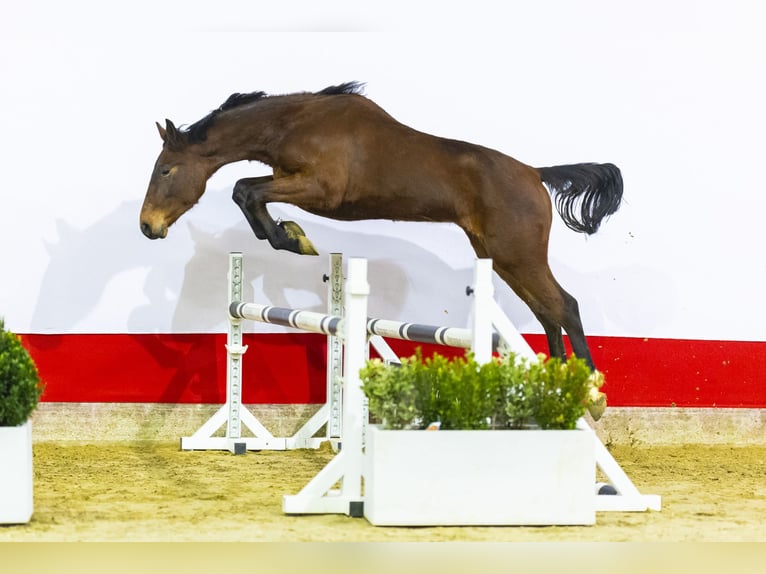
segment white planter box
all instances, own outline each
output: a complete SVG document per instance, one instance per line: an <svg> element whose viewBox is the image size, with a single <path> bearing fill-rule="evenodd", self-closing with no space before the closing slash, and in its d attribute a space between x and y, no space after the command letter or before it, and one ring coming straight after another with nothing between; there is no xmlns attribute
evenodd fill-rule
<svg viewBox="0 0 766 574"><path fill-rule="evenodd" d="M33 510L33 476L31 424L28 420L25 424L15 427L0 427L0 524L16 524L30 522Z"/></svg>
<svg viewBox="0 0 766 574"><path fill-rule="evenodd" d="M372 426L367 429L364 463L364 516L374 525L424 526L439 525L590 525L595 523L595 448L593 434L584 431L522 430L460 431L389 431Z"/></svg>

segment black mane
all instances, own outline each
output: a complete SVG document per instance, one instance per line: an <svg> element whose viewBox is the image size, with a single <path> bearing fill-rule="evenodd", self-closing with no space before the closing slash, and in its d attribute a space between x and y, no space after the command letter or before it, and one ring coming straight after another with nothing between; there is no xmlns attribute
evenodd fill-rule
<svg viewBox="0 0 766 574"><path fill-rule="evenodd" d="M250 103L261 99L268 96L264 91L258 91L246 94L236 93L229 96L229 98L222 104L213 113L224 111Z"/></svg>
<svg viewBox="0 0 766 574"><path fill-rule="evenodd" d="M284 97L282 96L270 96L262 91L247 93L235 93L231 95L216 109L200 120L191 125L182 132L189 144L205 142L207 136L207 131L213 124L220 113L255 102L262 99L273 97ZM364 84L363 82L352 81L329 87L313 94L319 96L349 94L363 94ZM291 95L301 95L299 94L287 94Z"/></svg>
<svg viewBox="0 0 766 574"><path fill-rule="evenodd" d="M351 81L353 82L348 82L335 86L330 86L316 93L316 95L329 95L352 94L362 94L365 86L364 82Z"/></svg>

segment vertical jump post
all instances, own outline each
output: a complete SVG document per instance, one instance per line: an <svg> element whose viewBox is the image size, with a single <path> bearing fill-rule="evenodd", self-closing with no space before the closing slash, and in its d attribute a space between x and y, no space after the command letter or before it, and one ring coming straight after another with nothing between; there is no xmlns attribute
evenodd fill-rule
<svg viewBox="0 0 766 574"><path fill-rule="evenodd" d="M336 334L327 336L327 384L326 407L328 409L327 418L326 435L335 448L342 435L342 380L343 346L340 336ZM324 276L324 280L329 283L328 292L327 314L331 316L343 316L344 289L343 272L343 259L341 253L330 253L329 274Z"/></svg>
<svg viewBox="0 0 766 574"><path fill-rule="evenodd" d="M364 366L367 356L367 300L370 289L367 279L367 259L350 258L348 262L348 276L345 289L345 314L341 328L344 341L343 366L342 424L343 434L340 451L297 495L283 495L283 511L287 514L312 514L335 513L358 517L363 516L363 501L361 491L363 459L362 446L365 422L363 418L364 400L359 372ZM340 489L333 488L339 482Z"/></svg>
<svg viewBox="0 0 766 574"><path fill-rule="evenodd" d="M236 439L241 437L242 377L242 356L247 350L247 346L243 345L242 320L237 318L229 317L226 348L228 356L227 365L227 374L226 403L228 407L227 432L226 436ZM236 252L230 254L228 277L229 281L228 300L228 305L235 301L242 301L242 253ZM233 454L244 454L246 447L245 443L233 441Z"/></svg>

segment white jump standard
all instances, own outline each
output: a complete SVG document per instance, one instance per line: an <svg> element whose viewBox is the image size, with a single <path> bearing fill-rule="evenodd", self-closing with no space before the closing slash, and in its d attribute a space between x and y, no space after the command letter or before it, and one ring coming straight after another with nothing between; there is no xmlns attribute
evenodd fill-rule
<svg viewBox="0 0 766 574"><path fill-rule="evenodd" d="M241 318L230 313L226 347L227 355L226 402L191 436L181 438L181 450L228 450L235 454L243 454L248 450L285 450L299 448L316 448L326 440L338 442L341 431L341 376L342 344L338 336L328 334L327 349L327 398L325 404L290 437L275 437L242 403L242 360L248 346L243 345ZM340 315L342 311L343 280L341 254L330 254L329 275L324 275L328 284L328 312ZM228 303L230 310L241 302L243 281L243 259L241 253L230 253L229 258L228 283ZM225 436L212 436L225 425ZM325 437L315 435L326 424ZM249 430L253 436L243 436L242 426ZM304 330L323 332L309 328Z"/></svg>
<svg viewBox="0 0 766 574"><path fill-rule="evenodd" d="M367 415L359 374L369 354L369 345L373 344L385 360L398 360L381 336L440 344L471 349L478 362L490 361L494 347L503 345L519 355L536 361L536 355L495 302L492 281L492 261L477 259L470 293L472 297L471 329L432 326L367 318L367 299L370 289L367 280L367 260L355 258L348 260L348 279L343 288L341 255L331 255L331 281L328 308L335 313L326 314L241 302L242 255L234 252L230 256L229 337L227 347L229 355L227 402L194 436L182 440L182 448L223 448L242 454L248 449L275 449L316 447L322 440L342 439L342 449L298 494L283 496L283 511L288 514L313 514L336 513L362 517L364 510L362 487L364 461L364 438ZM294 437L275 439L241 404L241 360L246 349L241 342L241 321L245 319L282 325L328 336L328 401ZM641 495L583 418L577 428L592 435L596 463L616 491L616 495L593 494L595 511L632 511L659 510L662 504L659 495ZM241 437L237 426L239 419L258 435L257 439ZM227 437L210 437L210 432L223 424L228 415ZM327 422L327 438L318 438L313 435ZM215 441L215 446L191 446L195 441L200 445ZM341 303L342 296L345 300L345 314Z"/></svg>
<svg viewBox="0 0 766 574"><path fill-rule="evenodd" d="M367 296L369 289L366 278L366 260L351 259L349 263L348 285L346 293L346 311L343 322L339 323L346 347L344 356L343 449L325 468L296 495L283 497L283 511L288 514L337 513L359 516L363 511L363 501L357 499L364 459L361 441L367 421L359 373L367 357L367 341L363 334L370 334L370 326L375 321L367 319ZM473 303L471 338L471 349L478 362L485 362L491 359L495 328L502 342L516 354L535 360L537 356L494 301L494 290L492 284L492 262L488 260L476 260L472 290ZM660 510L661 498L655 495L642 495L619 466L584 419L580 419L577 427L592 436L596 463L617 491L617 495L594 494L594 511L633 511ZM392 329L387 335L395 338L399 329ZM339 490L331 488L338 482L342 485Z"/></svg>
<svg viewBox="0 0 766 574"><path fill-rule="evenodd" d="M317 448L324 440L330 440L335 446L340 439L342 426L341 408L342 386L343 279L341 254L330 254L330 273L324 276L328 283L328 314L259 304L242 302L242 253L231 253L229 260L229 325L227 343L227 374L226 403L191 436L181 438L181 449L186 450L228 450L236 454L243 454L248 450L284 450L296 448ZM242 403L242 361L247 348L242 341L241 320L249 320L280 325L305 331L327 335L327 402L291 437L275 437ZM367 334L372 335L370 342L385 360L396 363L399 359L381 337L385 337L464 348L472 348L473 332L468 329L427 325L379 319L367 319ZM226 436L211 436L226 424ZM498 335L494 334L491 339L492 349L496 348L499 341ZM324 438L315 435L326 424L326 432ZM249 430L253 436L243 436L242 426Z"/></svg>

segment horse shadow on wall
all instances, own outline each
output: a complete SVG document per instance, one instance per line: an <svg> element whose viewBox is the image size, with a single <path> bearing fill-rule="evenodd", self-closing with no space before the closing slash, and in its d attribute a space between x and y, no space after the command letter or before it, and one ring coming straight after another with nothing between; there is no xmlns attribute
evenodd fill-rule
<svg viewBox="0 0 766 574"><path fill-rule="evenodd" d="M257 241L244 221L220 234L211 234L189 227L196 251L186 266L184 286L172 325L179 330L194 330L194 311L212 303L217 299L198 290L200 285L213 286L213 277L226 277L228 262L225 254L231 251L243 251L245 278L243 299L271 305L325 312L327 287L321 277L328 272L328 253L345 251L344 257L361 256L368 259L368 279L370 291L368 316L429 324L461 327L468 326L471 301L466 295L466 287L472 283L475 256L467 240L456 226L450 226L463 242L465 252L459 255L460 265L454 267L413 240L349 231L346 223L313 217L305 222L293 212L282 212L272 207L274 218L297 219L320 253L319 258L272 250L267 241ZM582 271L558 259L552 258L551 264L559 281L573 292L583 312L586 332L603 333L616 329L625 332L652 333L671 321L677 298L669 278L657 276L656 271L644 266L611 265L595 271ZM541 327L530 310L498 276L493 275L495 298L512 323L522 332L542 333ZM642 300L638 301L626 299L627 288L643 284ZM215 318L220 319L220 304L207 314L212 323L204 328L215 327ZM429 223L401 224L405 233L418 225L426 234ZM635 307L645 307L646 313L635 314ZM226 289L229 285L219 282L216 289ZM301 300L300 292L311 295ZM443 226L438 232L446 233Z"/></svg>
<svg viewBox="0 0 766 574"><path fill-rule="evenodd" d="M345 251L347 255L369 258L370 316L464 327L470 303L463 293L472 278L473 255L465 238L464 265L454 268L414 240L353 231L347 223L313 217L304 220L276 204L271 209L274 216L297 219L322 254L317 258L273 250L267 242L256 240L243 218L219 233L204 230L217 227L214 218L218 210L200 206L174 227L168 239L151 243L138 230L139 201L126 201L85 229L77 229L61 220L57 221L58 240L47 244L50 259L42 281L31 325L33 332L65 333L70 331L121 332L202 332L225 329L228 251L243 251L245 268L245 299L274 305L324 311L326 287L321 278L328 271L328 253ZM617 303L603 299L612 289L604 284L606 276L618 277L621 282L646 282L647 270L614 266L598 274L594 290L575 289L589 331L604 328L606 307L633 306L636 302ZM495 276L496 297L505 311L522 330L537 329L536 322L524 304ZM123 310L118 324L90 329L86 322L103 304L126 305L121 299L127 299L129 308ZM582 273L558 260L551 260L564 287L593 284L592 273ZM656 314L641 315L646 325L635 325L636 317L612 311L610 321L629 330L651 332ZM119 291L120 285L132 286L138 280L128 275L144 272L142 299ZM654 291L666 291L667 285L648 283L646 300L667 301L668 297L654 297ZM401 225L404 233L419 225L425 234L430 223ZM665 318L673 311L665 305L659 311ZM111 303L104 299L114 293L121 297ZM228 192L219 190L216 194L228 201Z"/></svg>
<svg viewBox="0 0 766 574"><path fill-rule="evenodd" d="M411 307L420 308L420 315L428 312L428 303L445 297L438 307L457 309L468 307L464 292L471 279L472 258L468 257L463 268L454 269L433 253L408 240L350 231L330 220L300 223L323 254L318 257L302 256L272 249L266 242L257 240L244 220L221 232L209 232L191 216L175 225L168 239L152 242L142 236L136 222L141 202L125 201L107 215L86 228L79 229L62 220L56 220L58 240L46 242L49 260L43 276L31 322L31 331L41 333L94 332L202 332L225 324L226 308L228 252L242 251L245 259L245 298L274 305L293 306L302 302L313 310L324 310L326 288L322 277L328 270L328 254L352 246L355 251L346 255L369 258L369 281L372 287L371 308L394 318ZM112 318L103 320L93 316L102 308L108 310ZM141 282L141 296L124 291ZM276 218L282 215L278 206L272 209ZM409 319L424 322L420 316ZM170 324L161 318L170 316Z"/></svg>
<svg viewBox="0 0 766 574"><path fill-rule="evenodd" d="M267 242L256 240L242 216L220 232L205 231L224 227L214 219L224 207L201 205L173 228L168 239L152 243L141 235L137 223L140 201L124 201L104 217L82 230L57 220L58 240L47 245L50 255L31 324L33 332L65 333L69 332L164 333L225 332L226 325L228 251L243 251L245 270L244 300L325 312L327 287L321 277L328 272L327 254L334 251L369 258L370 316L450 326L466 326L470 305L464 289L471 282L473 255L465 238L465 253L458 256L462 266L455 268L413 239L360 232L346 223L311 216L305 218L279 205L270 206L273 216L297 220L322 254L320 258L272 250ZM184 369L194 349L180 350L162 345L157 338L146 349L160 365L179 370L162 398L171 403L194 377L202 384L208 373L198 377ZM604 309L614 306L620 291L612 289L611 297L595 288L588 292L576 292L589 331L601 330L606 323ZM496 277L496 297L512 321L523 331L540 329L524 304ZM553 262L563 285L588 285L593 279L557 261ZM616 268L607 272L628 281L644 274L645 270ZM611 313L611 325L633 322L626 328L639 331L633 315ZM219 191L211 195L219 200L229 206L229 192ZM121 312L102 321L99 314L119 307ZM417 225L427 234L426 224L403 224L403 235ZM646 331L651 333L653 313L644 316ZM134 296L124 291L139 286L143 293ZM442 233L444 228L432 227L433 232ZM141 344L151 338L137 337Z"/></svg>
<svg viewBox="0 0 766 574"><path fill-rule="evenodd" d="M139 201L124 201L104 217L80 230L62 220L56 221L58 240L46 244L50 258L44 274L31 323L33 333L144 333L131 338L171 377L160 391L159 402L177 402L184 393L202 396L219 374L216 362L201 363L195 357L211 357L211 349L197 347L211 344L208 338L190 337L180 345L176 338L163 338L164 333L226 332L226 319L228 251L243 251L245 268L245 299L281 306L294 306L324 312L327 287L322 278L329 268L327 256L308 257L275 250L255 238L243 217L220 233L204 231L218 226L198 221L217 214L207 214L203 205L174 227L168 240L149 242L138 230ZM459 316L468 306L464 291L471 277L470 258L465 269L453 270L434 255L410 241L350 232L328 220L310 223L300 221L323 254L355 245L358 255L370 258L369 278L373 291L369 312L388 316L406 312L413 303L433 301L437 292L451 301L439 307L458 309ZM45 337L45 345L51 349L61 344L60 336ZM464 325L466 317L449 317L449 324ZM283 216L279 206L273 206L274 217ZM426 323L425 317L415 315L411 319Z"/></svg>
<svg viewBox="0 0 766 574"><path fill-rule="evenodd" d="M60 219L56 221L58 239L45 243L50 257L43 276L31 324L32 332L57 334L76 333L144 333L134 338L158 364L174 373L160 400L173 403L187 389L208 384L218 366L194 364L196 338L189 337L191 347L181 348L165 342L164 333L226 332L226 318L228 252L243 251L245 268L245 300L325 312L327 287L322 278L329 266L326 254L352 246L355 251L347 254L369 258L368 279L371 285L370 314L381 317L458 326L465 326L470 302L464 292L472 277L472 258L469 247L464 268L453 269L438 256L412 241L349 230L347 225L320 218L307 222L279 206L272 206L273 216L297 219L323 255L313 258L274 250L266 243L256 239L243 217L220 232L205 231L222 226L212 218L219 213L202 205L175 226L167 240L150 242L138 230L139 201L124 201L108 214L81 230ZM52 349L60 344L60 337L47 337L45 344ZM526 310L519 301L519 312Z"/></svg>
<svg viewBox="0 0 766 574"><path fill-rule="evenodd" d="M470 299L466 298L465 287L471 283L473 258L466 241L467 256L463 267L454 269L435 254L408 240L351 231L342 223L317 218L302 220L293 213L283 213L276 205L271 210L275 217L297 219L320 253L319 257L303 256L271 249L267 242L257 240L245 221L220 233L208 233L190 222L189 230L195 252L184 268L184 279L173 320L173 330L222 330L227 289L228 251L243 252L244 278L243 300L320 312L326 312L328 286L322 278L329 272L329 253L342 252L346 263L349 257L358 256L368 258L368 281L370 285L369 316L454 326L466 326L470 309ZM519 301L519 312L526 312Z"/></svg>

